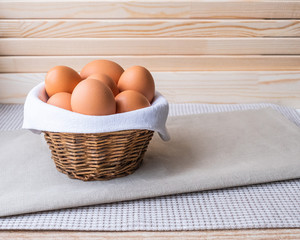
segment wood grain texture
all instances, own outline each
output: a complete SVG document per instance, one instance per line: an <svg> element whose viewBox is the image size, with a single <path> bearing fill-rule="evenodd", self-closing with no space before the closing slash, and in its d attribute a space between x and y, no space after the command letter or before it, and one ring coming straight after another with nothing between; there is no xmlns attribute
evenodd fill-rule
<svg viewBox="0 0 300 240"><path fill-rule="evenodd" d="M0 18L93 18L219 18L223 19L228 18L234 19L239 18L294 18L300 18L300 2L297 0L278 0L274 1L264 0L217 0L211 1L179 0L169 0L165 1L159 0L149 0L145 1L141 0L132 1L126 0L117 0L113 1L104 0L90 1L43 0L39 1L29 0L0 0Z"/></svg>
<svg viewBox="0 0 300 240"><path fill-rule="evenodd" d="M300 229L250 229L248 230L221 230L191 231L161 232L92 232L58 231L0 231L0 240L22 240L26 239L37 240L41 240L45 239L52 240L62 239L67 240L77 240L81 239L88 240L107 240L116 239L127 240L138 239L149 240L156 239L165 240L169 239L176 240L182 239L189 240L199 239L200 240L217 240L221 239L226 240L239 240L243 239L256 240L294 240L300 238Z"/></svg>
<svg viewBox="0 0 300 240"><path fill-rule="evenodd" d="M45 74L0 74L0 102L3 103L24 103L25 101L26 96L31 89L36 85L41 82L45 80Z"/></svg>
<svg viewBox="0 0 300 240"><path fill-rule="evenodd" d="M293 107L300 108L300 71L292 72L285 71L283 72L152 72L155 81L157 90L161 92L171 103L180 103L184 102L199 103L251 103L268 102L285 105ZM0 102L5 103L23 103L29 90L40 82L44 80L46 74L42 73L23 73L19 74L0 74Z"/></svg>
<svg viewBox="0 0 300 240"><path fill-rule="evenodd" d="M295 71L300 70L300 56L282 55L265 56L255 55L230 56L206 55L174 55L170 56L164 55L154 55L152 56L10 56L0 57L0 72L9 73L47 72L51 67L59 65L66 65L73 68L78 71L86 64L92 60L101 59L107 59L118 63L125 68L136 65L140 65L145 67L152 71L273 71Z"/></svg>
<svg viewBox="0 0 300 240"><path fill-rule="evenodd" d="M199 54L210 55L223 55L230 54L241 55L246 54L250 55L265 54L283 54L290 55L300 54L300 38L203 38L188 38L184 39L178 38L165 38L161 39L153 38L141 38L137 39L131 38L113 38L97 39L93 38L67 39L45 39L47 38L31 39L10 38L6 39L0 39L0 55L23 56L44 56L90 55L90 56L97 55L173 55L186 54L195 55Z"/></svg>
<svg viewBox="0 0 300 240"><path fill-rule="evenodd" d="M191 20L187 19L140 19L132 20L126 19L120 20L116 19L88 20L44 19L19 19L9 20L5 19L0 21L0 37L11 38L87 38L119 37L132 37L136 38L141 37L300 37L300 19L288 20L199 20L195 19Z"/></svg>

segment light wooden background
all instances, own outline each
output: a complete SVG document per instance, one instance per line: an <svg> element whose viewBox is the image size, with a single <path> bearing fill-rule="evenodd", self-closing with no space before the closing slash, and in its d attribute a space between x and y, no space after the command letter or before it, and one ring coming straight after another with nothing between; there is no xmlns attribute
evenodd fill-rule
<svg viewBox="0 0 300 240"><path fill-rule="evenodd" d="M132 65L143 65L153 72L158 90L162 92L170 102L236 103L259 102L272 102L300 108L300 0L216 0L212 1L196 0L138 0L134 1L124 0L91 0L87 1L73 0L0 0L0 103L22 103L29 90L36 84L44 79L44 73L55 65L68 65L79 71L88 61L101 58L114 60L126 68Z"/></svg>

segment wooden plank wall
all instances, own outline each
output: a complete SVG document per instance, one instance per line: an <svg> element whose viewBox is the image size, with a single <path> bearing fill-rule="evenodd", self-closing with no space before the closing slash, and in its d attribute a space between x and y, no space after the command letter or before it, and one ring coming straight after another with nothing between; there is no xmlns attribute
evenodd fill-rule
<svg viewBox="0 0 300 240"><path fill-rule="evenodd" d="M38 82L43 80L45 72L55 65L68 65L79 71L88 61L101 58L114 60L126 68L132 65L143 65L154 73L158 89L172 102L238 103L253 102L272 102L300 108L300 0L215 0L211 1L199 0L137 0L133 1L127 0L51 0L0 0L0 102L11 103L23 102L28 91Z"/></svg>

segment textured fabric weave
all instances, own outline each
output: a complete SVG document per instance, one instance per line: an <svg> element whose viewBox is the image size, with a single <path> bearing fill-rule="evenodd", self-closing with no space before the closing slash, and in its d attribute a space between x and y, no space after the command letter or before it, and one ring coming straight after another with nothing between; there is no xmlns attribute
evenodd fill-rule
<svg viewBox="0 0 300 240"><path fill-rule="evenodd" d="M12 217L0 218L0 229L61 230L108 231L135 231L139 230L152 231L228 229L263 228L285 228L300 227L300 221L299 217L300 211L300 180L292 180L278 183L266 184L220 190L210 191L149 199L86 207L24 215Z"/></svg>
<svg viewBox="0 0 300 240"><path fill-rule="evenodd" d="M102 205L47 212L11 217L0 218L0 229L39 229L82 230L121 231L144 230L186 230L219 229L264 228L295 227L300 227L300 180L293 180L281 182L220 190L202 192L149 199ZM171 115L182 115L195 113L229 111L270 106L278 110L299 125L300 121L299 117L294 111L287 108L269 104L235 105L179 104L181 105L171 105ZM2 129L17 129L22 121L18 120L22 114L22 105L12 106L0 105L0 123Z"/></svg>

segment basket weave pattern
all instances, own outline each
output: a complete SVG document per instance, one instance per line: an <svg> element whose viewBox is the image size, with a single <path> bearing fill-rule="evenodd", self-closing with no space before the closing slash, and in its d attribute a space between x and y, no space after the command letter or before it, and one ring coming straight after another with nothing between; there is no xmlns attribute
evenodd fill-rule
<svg viewBox="0 0 300 240"><path fill-rule="evenodd" d="M115 132L90 134L72 133L48 132L44 132L44 135L47 142L52 153L52 158L56 164L56 168L61 172L67 174L70 178L74 178L86 181L99 180L107 180L125 176L133 173L141 164L149 143L153 135L153 131L145 130L125 130Z"/></svg>

